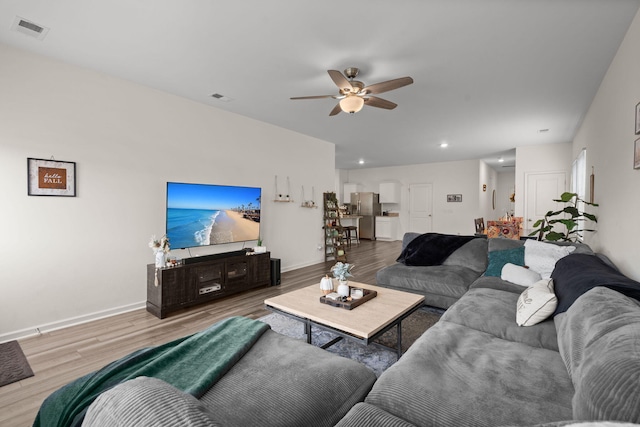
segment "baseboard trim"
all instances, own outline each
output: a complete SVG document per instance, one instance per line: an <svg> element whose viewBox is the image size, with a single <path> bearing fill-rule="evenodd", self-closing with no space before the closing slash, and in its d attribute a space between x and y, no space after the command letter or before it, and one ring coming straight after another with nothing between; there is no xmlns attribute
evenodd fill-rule
<svg viewBox="0 0 640 427"><path fill-rule="evenodd" d="M7 333L0 335L0 343L29 337L56 330L85 323L112 316L140 309L146 308L146 302L139 302L122 306L96 312L57 321L20 330Z"/></svg>
<svg viewBox="0 0 640 427"><path fill-rule="evenodd" d="M146 309L146 301L144 301L87 314L41 325L36 325L31 327L16 331L9 332L4 334L0 334L0 343L29 337L56 330L89 322L139 309ZM320 259L294 265L290 265L282 269L282 273L294 270L318 264L323 259Z"/></svg>
<svg viewBox="0 0 640 427"><path fill-rule="evenodd" d="M314 265L316 265L323 262L323 258L318 260L314 260L312 261L299 264L286 266L287 267L282 267L281 271L282 273L302 268L307 267Z"/></svg>

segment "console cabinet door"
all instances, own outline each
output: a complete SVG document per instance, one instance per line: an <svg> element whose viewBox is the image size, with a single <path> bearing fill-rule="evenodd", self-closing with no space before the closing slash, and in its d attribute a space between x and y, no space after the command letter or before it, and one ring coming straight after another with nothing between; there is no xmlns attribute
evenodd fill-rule
<svg viewBox="0 0 640 427"><path fill-rule="evenodd" d="M241 260L237 259L227 263L226 282L227 287L231 288L244 289L248 288L248 262L245 258Z"/></svg>
<svg viewBox="0 0 640 427"><path fill-rule="evenodd" d="M190 301L203 299L208 300L214 295L223 294L225 291L224 272L225 262L214 262L192 267L188 274L191 278Z"/></svg>

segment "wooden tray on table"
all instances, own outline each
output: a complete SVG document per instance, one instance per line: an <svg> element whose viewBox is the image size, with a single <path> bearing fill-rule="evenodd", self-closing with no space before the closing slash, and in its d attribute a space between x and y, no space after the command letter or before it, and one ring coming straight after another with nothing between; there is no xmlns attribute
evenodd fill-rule
<svg viewBox="0 0 640 427"><path fill-rule="evenodd" d="M320 303L327 304L336 307L345 308L343 309L351 310L376 297L377 295L377 291L365 289L363 289L363 297L349 301L344 301L334 300L325 296L320 296Z"/></svg>

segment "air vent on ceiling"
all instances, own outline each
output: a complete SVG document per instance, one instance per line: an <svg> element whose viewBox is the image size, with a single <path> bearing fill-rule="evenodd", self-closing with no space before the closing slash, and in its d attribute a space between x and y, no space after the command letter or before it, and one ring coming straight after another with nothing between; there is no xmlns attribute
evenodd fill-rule
<svg viewBox="0 0 640 427"><path fill-rule="evenodd" d="M16 16L12 25L11 29L42 41L49 31L49 28L39 25L33 22L20 17Z"/></svg>
<svg viewBox="0 0 640 427"><path fill-rule="evenodd" d="M232 99L228 97L218 93L215 93L210 96L224 102L228 102L232 100Z"/></svg>

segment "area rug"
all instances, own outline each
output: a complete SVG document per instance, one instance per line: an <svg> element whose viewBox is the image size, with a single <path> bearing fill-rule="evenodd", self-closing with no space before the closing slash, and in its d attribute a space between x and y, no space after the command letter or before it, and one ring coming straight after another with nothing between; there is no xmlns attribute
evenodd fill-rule
<svg viewBox="0 0 640 427"><path fill-rule="evenodd" d="M17 341L12 341L0 344L0 387L33 376L34 374L24 354Z"/></svg>
<svg viewBox="0 0 640 427"><path fill-rule="evenodd" d="M332 353L355 360L367 366L378 376L398 360L396 350L378 345L365 345L343 339L325 350ZM443 311L424 306L402 322L402 344L403 352L407 350L414 341L419 337L430 327L438 321ZM269 324L274 331L300 340L306 340L304 326L301 322L279 314L273 313L258 319ZM335 334L313 327L312 332L312 345L320 346L336 338ZM385 346L395 348L397 340L396 327L379 337L376 341Z"/></svg>

